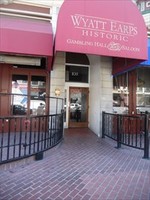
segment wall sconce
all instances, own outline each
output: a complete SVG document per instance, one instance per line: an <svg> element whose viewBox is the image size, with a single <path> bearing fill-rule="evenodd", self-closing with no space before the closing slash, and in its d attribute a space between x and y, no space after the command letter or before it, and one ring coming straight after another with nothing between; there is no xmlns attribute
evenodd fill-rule
<svg viewBox="0 0 150 200"><path fill-rule="evenodd" d="M56 88L55 91L55 96L60 96L60 94L61 92L59 88Z"/></svg>

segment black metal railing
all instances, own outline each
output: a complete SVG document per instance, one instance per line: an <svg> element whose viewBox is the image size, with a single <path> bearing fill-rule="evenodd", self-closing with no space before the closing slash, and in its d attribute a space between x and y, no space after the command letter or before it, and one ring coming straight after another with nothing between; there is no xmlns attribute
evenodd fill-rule
<svg viewBox="0 0 150 200"><path fill-rule="evenodd" d="M0 163L4 163L10 161L12 161L31 156L49 149L53 147L59 143L63 138L63 113L59 114L51 115L35 116L25 117L21 116L17 117L0 117L0 126L1 130L0 137Z"/></svg>
<svg viewBox="0 0 150 200"><path fill-rule="evenodd" d="M149 142L150 122L150 118L149 114L133 115L128 115L114 114L110 113L102 112L102 135L103 139L106 136L116 141L117 141L117 148L121 148L121 144L131 147L143 150L144 152L144 158L149 158Z"/></svg>
<svg viewBox="0 0 150 200"><path fill-rule="evenodd" d="M53 147L59 143L63 138L64 120L63 103L63 99L54 97L44 96L31 96L23 94L14 94L0 93L0 164L20 159L34 155L36 156L45 151ZM43 114L38 114L38 109L37 104L42 101L45 105ZM20 104L13 104L16 103L16 99L21 100L26 99L26 105Z"/></svg>

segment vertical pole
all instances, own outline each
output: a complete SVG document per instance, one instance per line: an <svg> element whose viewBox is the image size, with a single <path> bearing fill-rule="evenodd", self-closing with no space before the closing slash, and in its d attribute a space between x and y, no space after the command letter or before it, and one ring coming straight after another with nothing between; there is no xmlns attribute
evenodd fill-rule
<svg viewBox="0 0 150 200"><path fill-rule="evenodd" d="M62 123L61 121L62 125L61 127L62 131L61 129L62 133L62 139L64 139L64 110L62 108L61 113L61 117Z"/></svg>
<svg viewBox="0 0 150 200"><path fill-rule="evenodd" d="M106 112L102 111L102 138L105 138L105 113Z"/></svg>
<svg viewBox="0 0 150 200"><path fill-rule="evenodd" d="M148 134L150 133L148 133L149 129L148 131L149 127L149 116L146 112L145 117L145 128L144 126L145 131L143 132L145 132L144 137L144 157L142 158L149 159L149 138Z"/></svg>
<svg viewBox="0 0 150 200"><path fill-rule="evenodd" d="M58 111L58 96L56 99L56 115Z"/></svg>
<svg viewBox="0 0 150 200"><path fill-rule="evenodd" d="M121 115L117 115L117 147L115 148L121 148Z"/></svg>
<svg viewBox="0 0 150 200"><path fill-rule="evenodd" d="M62 131L61 129L62 133L62 137L64 140L64 110L62 108L61 112L62 118Z"/></svg>

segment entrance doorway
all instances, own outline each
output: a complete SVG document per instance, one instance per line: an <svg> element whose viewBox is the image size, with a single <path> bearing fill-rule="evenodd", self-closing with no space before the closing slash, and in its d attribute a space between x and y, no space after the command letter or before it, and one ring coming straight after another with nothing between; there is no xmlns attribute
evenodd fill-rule
<svg viewBox="0 0 150 200"><path fill-rule="evenodd" d="M88 116L89 98L89 90L88 88L76 87L70 87L69 90L69 124L69 128L78 127L88 127Z"/></svg>

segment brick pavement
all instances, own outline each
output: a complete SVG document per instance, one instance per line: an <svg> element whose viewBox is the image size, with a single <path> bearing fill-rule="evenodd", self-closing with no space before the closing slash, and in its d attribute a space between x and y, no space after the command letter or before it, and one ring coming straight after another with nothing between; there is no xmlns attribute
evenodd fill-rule
<svg viewBox="0 0 150 200"><path fill-rule="evenodd" d="M150 200L150 160L142 159L143 151L123 146L120 150L114 148L115 142L107 138L103 139L98 139L89 129L69 129L65 131L65 139L60 145L48 151L45 155L43 160L35 161L17 166L11 169L0 170L0 200L81 200Z"/></svg>

